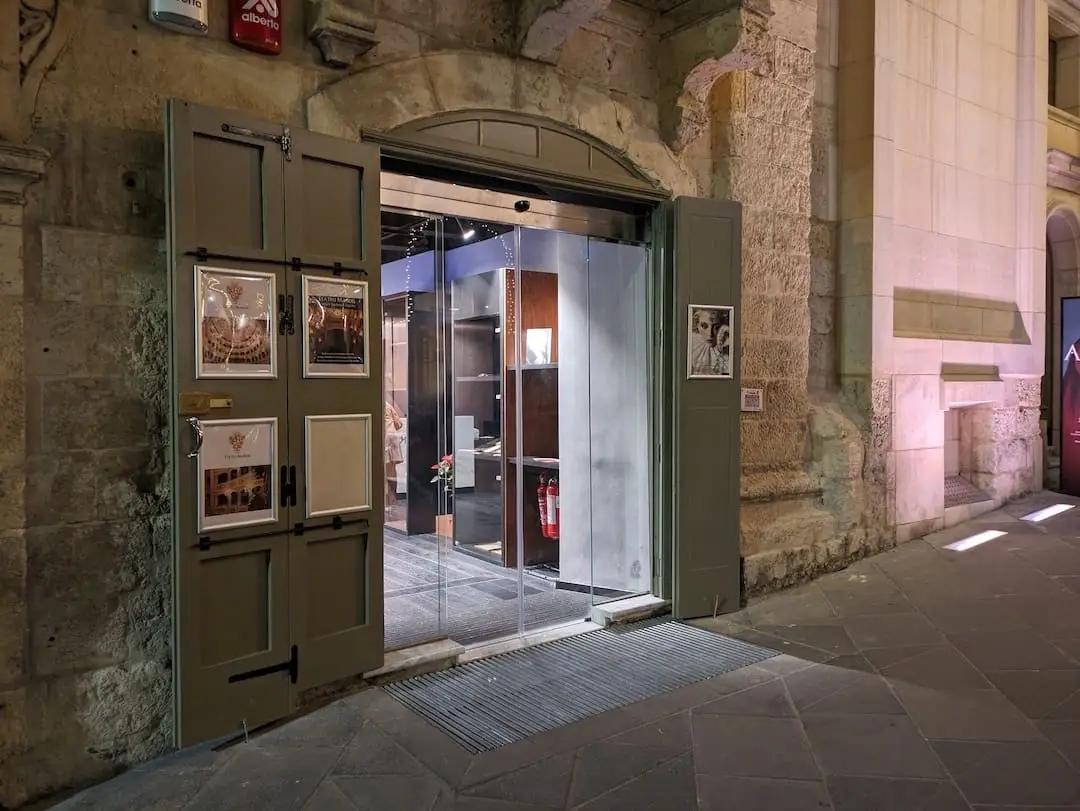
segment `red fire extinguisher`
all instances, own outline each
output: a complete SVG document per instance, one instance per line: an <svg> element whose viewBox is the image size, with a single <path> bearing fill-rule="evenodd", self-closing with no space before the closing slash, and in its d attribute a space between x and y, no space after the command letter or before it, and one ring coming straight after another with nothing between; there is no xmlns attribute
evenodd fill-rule
<svg viewBox="0 0 1080 811"><path fill-rule="evenodd" d="M229 0L230 16L230 36L233 43L243 48L259 53L270 55L278 55L282 49L281 18L282 5L283 0Z"/></svg>
<svg viewBox="0 0 1080 811"><path fill-rule="evenodd" d="M540 474L539 481L539 485L537 490L537 494L539 513L539 517L542 534L544 537L548 537L549 528L548 524L547 495L547 488L544 476Z"/></svg>
<svg viewBox="0 0 1080 811"><path fill-rule="evenodd" d="M559 490L557 478L552 477L549 481L546 491L547 509L547 531L544 536L554 540L559 538L560 509L559 502Z"/></svg>

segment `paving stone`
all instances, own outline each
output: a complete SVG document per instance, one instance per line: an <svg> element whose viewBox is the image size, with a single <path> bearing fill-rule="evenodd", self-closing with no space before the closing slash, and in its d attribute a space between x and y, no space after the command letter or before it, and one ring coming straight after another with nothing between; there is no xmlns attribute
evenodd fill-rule
<svg viewBox="0 0 1080 811"><path fill-rule="evenodd" d="M859 651L877 648L890 648L917 645L932 645L944 642L942 635L926 618L917 614L881 614L846 618L843 622L844 628Z"/></svg>
<svg viewBox="0 0 1080 811"><path fill-rule="evenodd" d="M602 742L584 747L578 752L574 766L567 806L572 808L594 799L611 790L682 755L682 752L673 752L671 748L660 746L643 746Z"/></svg>
<svg viewBox="0 0 1080 811"><path fill-rule="evenodd" d="M1037 723L1039 730L1063 757L1072 764L1074 768L1080 769L1080 721L1042 721Z"/></svg>
<svg viewBox="0 0 1080 811"><path fill-rule="evenodd" d="M809 811L832 808L824 784L818 781L725 777L698 775L698 811L729 811L733 809L752 811L759 809L770 811Z"/></svg>
<svg viewBox="0 0 1080 811"><path fill-rule="evenodd" d="M903 708L884 679L876 675L862 674L830 695L801 707L799 715L816 714L882 715L893 714L904 714Z"/></svg>
<svg viewBox="0 0 1080 811"><path fill-rule="evenodd" d="M983 689L990 686L987 678L953 647L946 645L932 648L891 665L880 668L880 672L891 680L935 689Z"/></svg>
<svg viewBox="0 0 1080 811"><path fill-rule="evenodd" d="M908 714L926 738L942 740L1014 741L1035 740L1039 738L1038 729L1021 712L996 690L962 691L944 691L899 684L895 686L896 692Z"/></svg>
<svg viewBox="0 0 1080 811"><path fill-rule="evenodd" d="M854 653L856 648L845 629L837 620L829 624L760 625L757 630L799 646L810 648L833 655Z"/></svg>
<svg viewBox="0 0 1080 811"><path fill-rule="evenodd" d="M953 783L948 781L834 776L827 778L828 789L835 811L914 811L967 811L969 806Z"/></svg>
<svg viewBox="0 0 1080 811"><path fill-rule="evenodd" d="M475 796L521 803L530 803L544 807L561 809L565 806L575 768L575 758L568 753L547 759L481 784L472 786L462 793L466 796Z"/></svg>
<svg viewBox="0 0 1080 811"><path fill-rule="evenodd" d="M999 598L991 598L952 600L937 602L925 602L919 606L920 610L935 627L946 634L958 634L976 632L993 632L1027 630L1029 626L1016 612L1013 608Z"/></svg>
<svg viewBox="0 0 1080 811"><path fill-rule="evenodd" d="M363 716L357 708L343 701L337 701L319 710L291 721L284 725L252 739L253 746L264 748L295 747L342 747L354 738L363 724Z"/></svg>
<svg viewBox="0 0 1080 811"><path fill-rule="evenodd" d="M1031 632L1015 631L959 634L950 636L949 640L974 666L984 671L1058 669L1068 669L1078 667L1052 644Z"/></svg>
<svg viewBox="0 0 1080 811"><path fill-rule="evenodd" d="M1041 742L986 743L980 742L934 742L933 747L958 786L972 804L1033 806L1080 804L1080 776L1050 744Z"/></svg>
<svg viewBox="0 0 1080 811"><path fill-rule="evenodd" d="M443 787L440 781L432 777L422 778L403 776L380 775L376 776L334 776L333 782L343 795L356 807L357 811L388 811L388 809L417 809L417 811L427 811L433 807L442 794Z"/></svg>
<svg viewBox="0 0 1080 811"><path fill-rule="evenodd" d="M655 811L659 809L693 809L697 807L697 796L693 760L688 754L657 768L612 791L578 807L582 811Z"/></svg>
<svg viewBox="0 0 1080 811"><path fill-rule="evenodd" d="M784 682L794 707L800 711L835 694L842 689L856 683L862 675L858 672L825 665L817 665L791 673L784 677Z"/></svg>
<svg viewBox="0 0 1080 811"><path fill-rule="evenodd" d="M1044 670L1034 671L1015 670L1011 671L990 671L985 674L995 688L1002 692L1018 709L1030 718L1063 718L1072 713L1073 707L1066 706L1069 699L1080 691L1080 670Z"/></svg>
<svg viewBox="0 0 1080 811"><path fill-rule="evenodd" d="M699 706L692 711L696 714L729 715L784 717L794 717L795 713L782 680L778 679L729 695Z"/></svg>
<svg viewBox="0 0 1080 811"><path fill-rule="evenodd" d="M333 774L350 775L403 775L426 776L428 773L424 766L388 735L370 723L365 723L363 727L343 750L340 758L333 768Z"/></svg>
<svg viewBox="0 0 1080 811"><path fill-rule="evenodd" d="M607 739L606 743L654 747L659 747L669 751L674 755L690 751L692 747L691 719L690 712L685 712L669 716L658 721L634 728Z"/></svg>
<svg viewBox="0 0 1080 811"><path fill-rule="evenodd" d="M303 811L357 811L357 808L334 783L331 777L321 783L305 806Z"/></svg>
<svg viewBox="0 0 1080 811"><path fill-rule="evenodd" d="M891 579L880 571L866 574L842 572L829 577L837 578L819 585L838 616L842 618L871 615L915 613L916 609Z"/></svg>
<svg viewBox="0 0 1080 811"><path fill-rule="evenodd" d="M303 806L311 797L340 754L339 750L331 748L293 748L277 751L249 747L237 752L191 801L190 806L201 811L292 811Z"/></svg>
<svg viewBox="0 0 1080 811"><path fill-rule="evenodd" d="M894 715L844 716L808 715L802 718L811 747L824 774L837 775L941 778L945 776L940 764L929 746L909 718Z"/></svg>
<svg viewBox="0 0 1080 811"><path fill-rule="evenodd" d="M695 715L693 719L695 766L699 774L819 780L819 773L805 739L800 723L794 719L783 718Z"/></svg>

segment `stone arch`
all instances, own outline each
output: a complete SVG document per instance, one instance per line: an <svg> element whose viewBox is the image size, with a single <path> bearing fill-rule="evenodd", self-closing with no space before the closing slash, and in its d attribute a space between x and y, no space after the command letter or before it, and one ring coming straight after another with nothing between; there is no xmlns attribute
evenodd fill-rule
<svg viewBox="0 0 1080 811"><path fill-rule="evenodd" d="M337 137L356 138L362 130L389 132L408 127L418 121L466 111L508 111L547 120L590 137L626 165L670 195L699 195L701 190L693 174L679 161L663 141L652 122L656 109L633 108L598 89L569 79L551 66L496 54L476 52L445 52L392 62L352 74L313 94L307 101L308 126L312 130Z"/></svg>
<svg viewBox="0 0 1080 811"><path fill-rule="evenodd" d="M1052 201L1046 222L1046 307L1045 364L1042 391L1042 405L1048 415L1047 444L1051 449L1059 449L1060 427L1060 352L1062 344L1061 301L1063 297L1080 295L1080 222L1075 205ZM1058 455L1048 454L1050 459Z"/></svg>

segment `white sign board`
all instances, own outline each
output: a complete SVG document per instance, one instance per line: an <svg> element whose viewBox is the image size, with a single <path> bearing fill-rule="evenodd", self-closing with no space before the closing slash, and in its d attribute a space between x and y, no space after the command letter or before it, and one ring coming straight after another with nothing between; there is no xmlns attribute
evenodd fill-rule
<svg viewBox="0 0 1080 811"><path fill-rule="evenodd" d="M741 412L763 412L763 389L753 389L743 388L741 391Z"/></svg>

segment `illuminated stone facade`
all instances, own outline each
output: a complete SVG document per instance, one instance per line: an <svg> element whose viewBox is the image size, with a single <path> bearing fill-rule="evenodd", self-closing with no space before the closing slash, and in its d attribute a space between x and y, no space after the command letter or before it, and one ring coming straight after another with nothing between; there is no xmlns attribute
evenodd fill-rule
<svg viewBox="0 0 1080 811"><path fill-rule="evenodd" d="M170 476L166 419L167 336L162 106L168 96L233 109L342 137L355 137L359 127L390 129L444 111L500 108L548 117L604 140L669 193L738 199L744 206L742 384L765 390L765 411L742 416L742 541L748 594L795 583L1041 487L1044 469L1039 413L1047 331L1046 239L1052 244L1057 296L1078 293L1079 179L1071 168L1080 146L1080 83L1072 2L1037 0L588 0L322 0L284 5L284 52L274 59L236 50L226 40L225 3L211 2L210 36L187 38L150 25L143 0L2 3L0 25L0 682L0 806L12 807L62 786L91 780L166 750L172 737ZM983 501L946 508L949 474L980 490ZM1062 109L1047 114L1048 58L1053 49ZM1047 200L1048 122L1057 178Z"/></svg>

